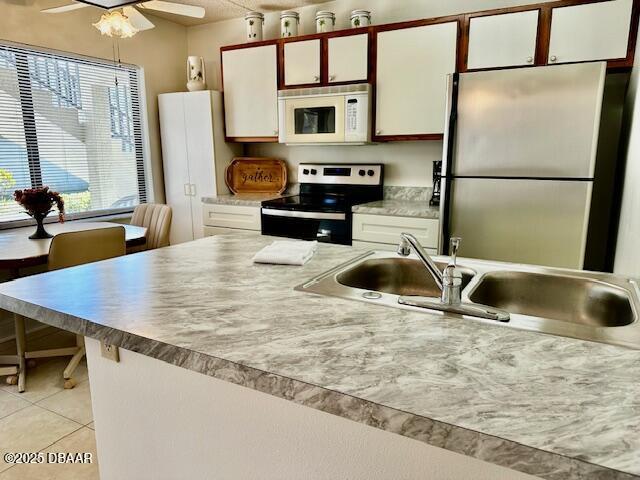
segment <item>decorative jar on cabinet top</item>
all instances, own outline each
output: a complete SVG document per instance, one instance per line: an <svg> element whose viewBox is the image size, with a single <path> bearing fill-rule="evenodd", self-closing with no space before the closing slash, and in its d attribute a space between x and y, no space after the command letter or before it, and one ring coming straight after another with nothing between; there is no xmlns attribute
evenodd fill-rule
<svg viewBox="0 0 640 480"><path fill-rule="evenodd" d="M332 32L335 27L335 13L328 11L318 11L316 15L316 32L319 33Z"/></svg>
<svg viewBox="0 0 640 480"><path fill-rule="evenodd" d="M292 11L283 11L280 16L281 30L281 37L284 38L293 37L298 35L299 17L298 12Z"/></svg>
<svg viewBox="0 0 640 480"><path fill-rule="evenodd" d="M351 12L350 22L352 28L357 28L369 26L371 23L371 12L366 10L355 10Z"/></svg>
<svg viewBox="0 0 640 480"><path fill-rule="evenodd" d="M206 89L206 82L204 61L202 57L194 56L189 56L187 59L187 82L186 86L189 91L200 91Z"/></svg>

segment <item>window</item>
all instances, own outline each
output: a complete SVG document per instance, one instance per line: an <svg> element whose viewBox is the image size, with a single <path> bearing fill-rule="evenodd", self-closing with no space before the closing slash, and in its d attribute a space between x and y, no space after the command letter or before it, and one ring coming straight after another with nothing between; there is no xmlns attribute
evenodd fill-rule
<svg viewBox="0 0 640 480"><path fill-rule="evenodd" d="M63 195L67 214L71 217L130 210L147 199L144 163L144 148L141 111L141 75L139 67L77 57L0 42L0 223L29 218L12 199L13 190L47 185Z"/></svg>

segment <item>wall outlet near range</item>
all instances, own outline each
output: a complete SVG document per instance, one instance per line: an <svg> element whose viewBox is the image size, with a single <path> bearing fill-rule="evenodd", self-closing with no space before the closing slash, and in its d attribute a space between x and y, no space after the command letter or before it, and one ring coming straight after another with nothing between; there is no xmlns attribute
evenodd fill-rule
<svg viewBox="0 0 640 480"><path fill-rule="evenodd" d="M119 350L116 345L108 344L103 341L100 345L101 345L101 353L102 357L103 357L116 362L119 362Z"/></svg>

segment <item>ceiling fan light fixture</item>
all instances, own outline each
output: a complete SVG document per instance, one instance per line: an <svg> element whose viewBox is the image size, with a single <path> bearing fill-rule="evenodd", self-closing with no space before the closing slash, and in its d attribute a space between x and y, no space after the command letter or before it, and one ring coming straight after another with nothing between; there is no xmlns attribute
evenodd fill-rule
<svg viewBox="0 0 640 480"><path fill-rule="evenodd" d="M102 35L106 35L110 37L123 38L129 38L135 35L139 31L131 23L128 17L118 10L114 10L103 14L98 22L92 25L99 30Z"/></svg>

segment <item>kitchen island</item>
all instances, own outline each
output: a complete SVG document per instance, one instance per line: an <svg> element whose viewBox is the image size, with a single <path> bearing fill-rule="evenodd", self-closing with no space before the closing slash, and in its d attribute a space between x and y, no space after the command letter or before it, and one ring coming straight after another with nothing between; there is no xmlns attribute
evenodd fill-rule
<svg viewBox="0 0 640 480"><path fill-rule="evenodd" d="M474 478L527 478L518 471L548 479L640 479L640 351L523 331L446 315L401 310L293 291L297 285L363 252L356 248L322 244L314 258L303 267L252 265L251 256L273 239L249 233L211 237L189 243L26 278L0 285L0 308L95 339L86 341L102 478L116 478L119 471L133 474L158 469L146 478L174 478L171 471L196 473L219 467L220 478L248 478L257 477L266 478L366 478L365 465L374 465L379 478L413 478L432 464L473 460ZM98 340L121 347L119 364L101 357ZM485 462L513 470L484 470ZM461 472L451 472L436 478L464 478Z"/></svg>

